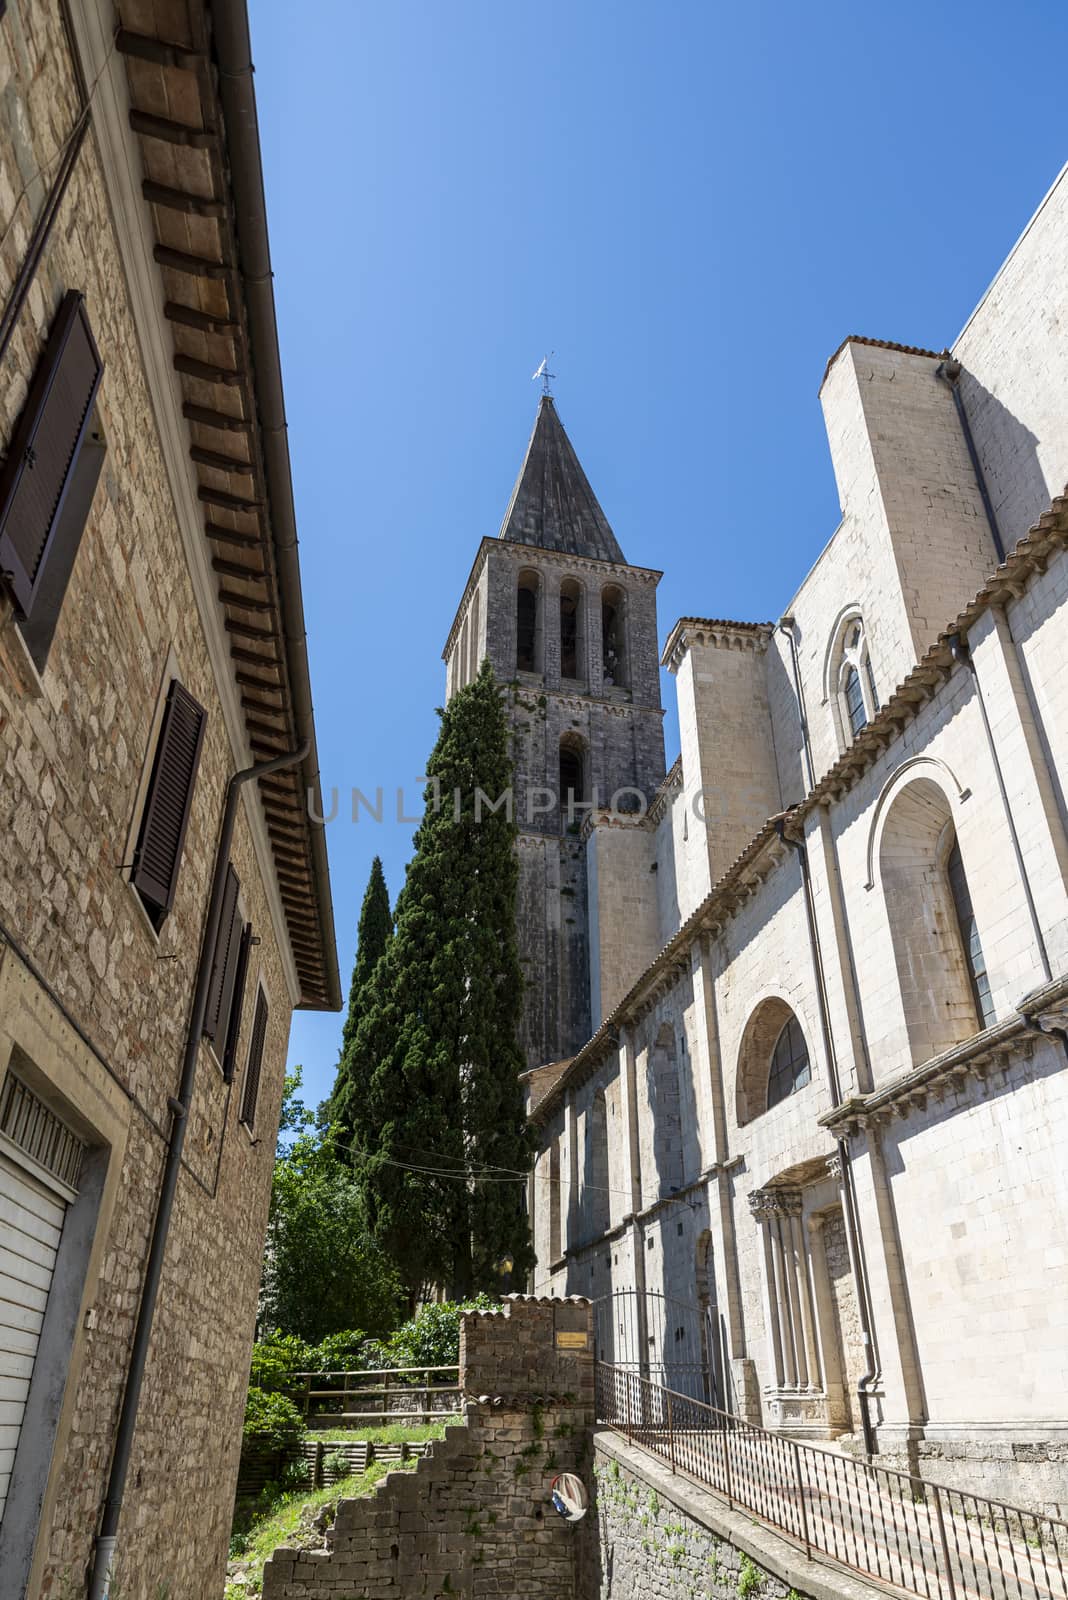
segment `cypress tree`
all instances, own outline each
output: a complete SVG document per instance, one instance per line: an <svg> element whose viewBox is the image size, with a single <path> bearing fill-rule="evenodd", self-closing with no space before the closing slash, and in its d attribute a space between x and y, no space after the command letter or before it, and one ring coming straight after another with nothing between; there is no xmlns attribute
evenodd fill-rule
<svg viewBox="0 0 1068 1600"><path fill-rule="evenodd" d="M525 1065L518 1041L522 981L517 952L515 826L509 805L490 806L509 793L512 777L506 718L491 668L487 662L474 682L455 695L441 715L439 738L428 763L424 815L415 837L415 852L397 903L395 935L370 984L356 1039L357 1054L370 1063L369 1123L360 1142L368 1154L355 1160L370 1227L414 1297L425 1284L444 1281L456 1297L500 1286L498 1261L510 1255L520 1277L534 1260L522 1200L532 1150L518 1078Z"/></svg>
<svg viewBox="0 0 1068 1600"><path fill-rule="evenodd" d="M321 1122L337 1124L348 1141L357 1136L362 1121L361 1108L368 1092L368 1076L356 1051L356 1039L370 980L393 935L393 919L381 859L376 855L373 860L358 922L356 954L350 987L348 1010L343 1028L341 1056L333 1089L322 1110Z"/></svg>

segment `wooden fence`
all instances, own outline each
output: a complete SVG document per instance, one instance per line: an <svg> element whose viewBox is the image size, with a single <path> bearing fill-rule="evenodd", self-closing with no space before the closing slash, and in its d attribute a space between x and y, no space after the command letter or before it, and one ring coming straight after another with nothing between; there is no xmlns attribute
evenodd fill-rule
<svg viewBox="0 0 1068 1600"><path fill-rule="evenodd" d="M278 1483L288 1468L302 1465L304 1485L309 1488L326 1487L342 1479L363 1473L372 1461L392 1466L424 1455L431 1441L384 1443L369 1443L366 1439L347 1442L307 1439L281 1451L246 1451L242 1457L237 1490L238 1498L254 1497L269 1483Z"/></svg>
<svg viewBox="0 0 1068 1600"><path fill-rule="evenodd" d="M366 1424L381 1424L399 1420L431 1421L460 1415L459 1369L457 1365L351 1372L311 1372L294 1374L295 1384L289 1392L303 1414L309 1429Z"/></svg>

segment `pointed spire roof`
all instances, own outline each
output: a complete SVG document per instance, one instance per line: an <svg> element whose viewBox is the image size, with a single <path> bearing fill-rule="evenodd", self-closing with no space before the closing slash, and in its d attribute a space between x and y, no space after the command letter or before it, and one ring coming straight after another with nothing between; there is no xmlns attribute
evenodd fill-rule
<svg viewBox="0 0 1068 1600"><path fill-rule="evenodd" d="M625 558L557 414L553 397L542 395L534 427L499 535L503 539L624 565Z"/></svg>

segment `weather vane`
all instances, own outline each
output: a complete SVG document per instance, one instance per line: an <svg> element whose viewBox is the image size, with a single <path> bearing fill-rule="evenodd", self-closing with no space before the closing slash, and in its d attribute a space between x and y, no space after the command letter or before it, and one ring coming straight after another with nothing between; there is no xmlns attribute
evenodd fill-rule
<svg viewBox="0 0 1068 1600"><path fill-rule="evenodd" d="M542 380L542 395L551 396L551 382L556 376L548 370L550 360L556 352L550 351L548 355L544 358L532 376L532 381Z"/></svg>

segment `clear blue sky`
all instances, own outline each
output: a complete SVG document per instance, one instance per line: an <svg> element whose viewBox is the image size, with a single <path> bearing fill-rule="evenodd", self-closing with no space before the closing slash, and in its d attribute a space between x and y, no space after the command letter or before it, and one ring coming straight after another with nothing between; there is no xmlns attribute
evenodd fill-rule
<svg viewBox="0 0 1068 1600"><path fill-rule="evenodd" d="M496 534L531 426L538 391L529 378L545 350L555 348L557 406L628 559L665 570L658 599L662 639L680 613L776 618L837 522L837 502L816 393L827 357L851 331L939 349L953 339L1068 154L1058 73L1068 45L1068 17L1058 0L1007 6L985 0L717 4L706 0L351 0L300 7L251 0L256 77L323 785L416 789L443 696L442 646L480 537ZM347 990L359 906L373 853L380 852L394 898L409 854L411 825L351 824L344 809L328 832L342 979ZM290 1046L313 1102L328 1091L336 1064L341 1018L296 1014ZM668 718L668 761L676 752L673 716Z"/></svg>

